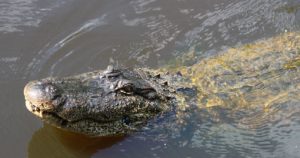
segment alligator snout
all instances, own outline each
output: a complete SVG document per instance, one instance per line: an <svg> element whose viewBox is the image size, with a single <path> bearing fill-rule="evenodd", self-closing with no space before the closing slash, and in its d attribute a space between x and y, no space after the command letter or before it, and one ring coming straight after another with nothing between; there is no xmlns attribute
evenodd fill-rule
<svg viewBox="0 0 300 158"><path fill-rule="evenodd" d="M45 105L50 105L47 103L49 103L54 100L54 99L58 94L58 90L55 86L50 83L44 83L36 81L32 81L27 84L24 89L24 94L26 101L30 102L30 104L40 108L47 109L52 108L54 107L49 107ZM26 108L30 108L32 107L28 107Z"/></svg>

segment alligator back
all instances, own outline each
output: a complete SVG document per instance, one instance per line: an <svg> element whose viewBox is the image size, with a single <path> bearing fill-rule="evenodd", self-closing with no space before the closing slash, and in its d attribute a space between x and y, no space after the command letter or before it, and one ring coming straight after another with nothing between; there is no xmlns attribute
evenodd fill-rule
<svg viewBox="0 0 300 158"><path fill-rule="evenodd" d="M265 40L261 40L251 44L247 44L236 48L229 49L220 55L203 60L191 67L186 67L180 69L184 76L188 76L191 80L191 85L195 85L199 91L197 99L198 103L197 105L206 107L217 106L222 106L239 107L243 106L248 107L255 107L259 106L268 107L274 104L291 100L299 102L300 82L299 66L300 66L300 32L292 32L290 33L285 33L276 37Z"/></svg>

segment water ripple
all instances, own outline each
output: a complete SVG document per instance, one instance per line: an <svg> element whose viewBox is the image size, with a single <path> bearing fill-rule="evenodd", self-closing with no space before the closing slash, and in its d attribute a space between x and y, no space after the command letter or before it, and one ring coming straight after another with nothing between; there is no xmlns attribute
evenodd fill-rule
<svg viewBox="0 0 300 158"><path fill-rule="evenodd" d="M41 21L43 16L54 8L61 6L64 2L60 1L54 1L49 4L47 2L47 6L38 6L38 0L5 0L0 2L0 32L4 33L19 32L23 31L21 28L25 26L30 27L38 27Z"/></svg>
<svg viewBox="0 0 300 158"><path fill-rule="evenodd" d="M287 157L299 157L300 151L300 143L297 141L300 136L299 132L300 130L300 108L299 109L300 102L297 95L283 100L280 100L267 109L241 109L233 112L231 109L210 109L209 113L200 112L201 117L205 123L198 124L191 141L191 147L203 149L213 157L230 157L230 155L234 155L234 157L245 157L249 156L256 157ZM220 119L217 119L221 116L224 116ZM221 110L223 114L220 114Z"/></svg>
<svg viewBox="0 0 300 158"><path fill-rule="evenodd" d="M145 13L152 10L152 8L148 6L146 6L156 1L158 0L134 0L136 1L132 1L129 3L133 6L136 13L136 14L140 14Z"/></svg>
<svg viewBox="0 0 300 158"><path fill-rule="evenodd" d="M105 14L98 18L97 18L89 20L77 29L60 40L57 43L55 40L53 45L50 41L45 47L40 50L36 56L32 60L29 64L26 71L27 73L26 75L32 76L40 72L43 67L44 64L55 54L61 49L70 43L74 40L98 27L108 24L105 20L106 15ZM58 62L60 62L70 55L71 52L72 55L72 51L68 53L66 54L65 54L63 58L54 63L52 67L51 68L51 74L53 73L53 69Z"/></svg>
<svg viewBox="0 0 300 158"><path fill-rule="evenodd" d="M259 1L253 0L247 1L241 1L222 4L218 4L213 10L208 11L205 13L202 12L191 15L194 20L198 20L200 25L194 27L185 33L185 40L183 43L190 46L201 45L202 48L211 49L217 46L228 45L235 45L240 43L244 43L248 42L257 36L262 35L267 36L271 32L282 32L286 30L291 30L295 29L295 25L297 22L296 18L296 14L291 13L283 11L278 11L279 8L286 6L288 2L283 2L280 0L263 0Z"/></svg>

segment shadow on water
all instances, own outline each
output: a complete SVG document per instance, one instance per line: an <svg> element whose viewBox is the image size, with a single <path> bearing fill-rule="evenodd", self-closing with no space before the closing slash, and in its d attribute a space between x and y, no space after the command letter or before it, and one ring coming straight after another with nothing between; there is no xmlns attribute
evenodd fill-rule
<svg viewBox="0 0 300 158"><path fill-rule="evenodd" d="M121 141L126 137L124 136L102 137L90 137L82 135L75 133L68 132L58 129L47 124L44 124L44 127L35 132L31 140L28 145L28 158L40 158L41 156L45 158L60 157L78 157L87 158L89 157L98 151L108 148Z"/></svg>

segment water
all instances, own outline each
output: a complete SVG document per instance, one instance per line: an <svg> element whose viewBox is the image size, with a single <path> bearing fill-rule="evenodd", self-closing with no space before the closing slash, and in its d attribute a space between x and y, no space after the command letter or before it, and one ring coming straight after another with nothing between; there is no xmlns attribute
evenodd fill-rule
<svg viewBox="0 0 300 158"><path fill-rule="evenodd" d="M229 108L217 108L202 110L188 122L180 134L168 131L157 133L139 133L124 137L90 138L62 131L45 125L26 110L23 97L23 86L30 80L38 79L49 76L66 76L97 69L104 69L109 63L129 67L146 67L155 68L175 62L192 51L195 56L183 60L180 64L191 65L200 60L215 55L228 48L275 36L283 32L299 31L300 5L299 0L193 0L166 0L162 1L152 0L125 0L103 1L55 0L51 1L31 0L0 0L0 83L1 87L0 96L0 157L154 157L285 157L296 158L300 157L300 134L299 102L291 100L286 102L282 105L272 107L271 112L262 113L260 109L245 110L241 109L233 111Z"/></svg>

